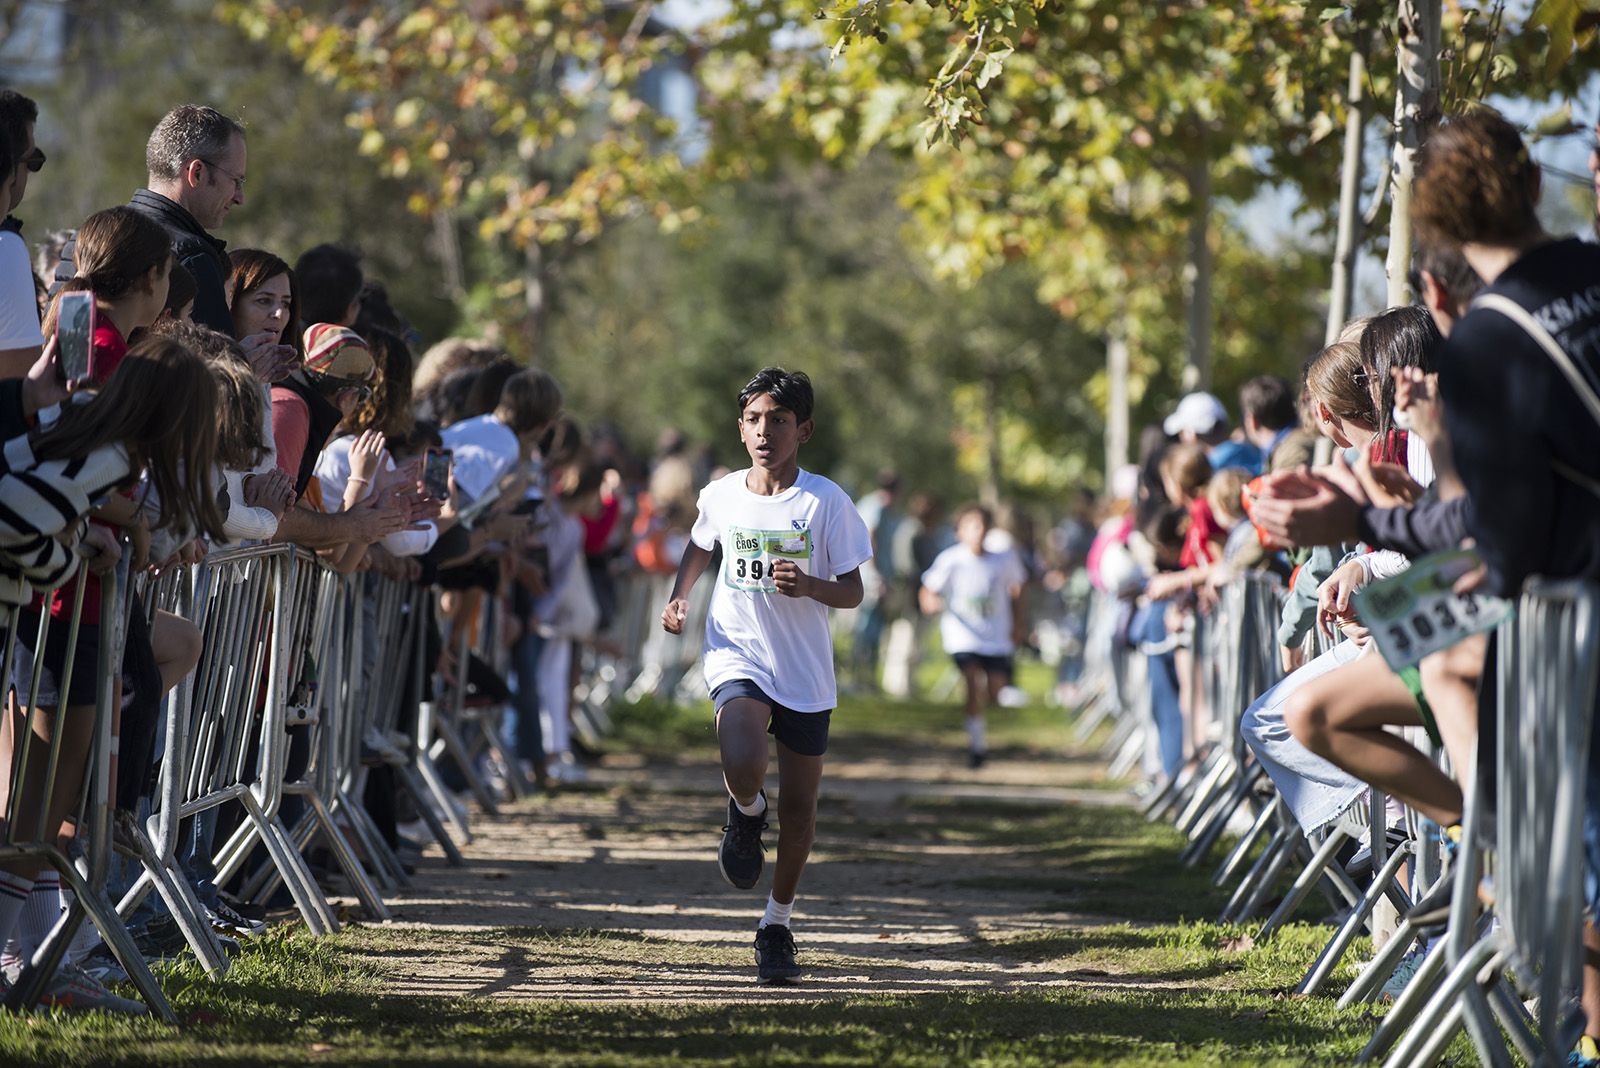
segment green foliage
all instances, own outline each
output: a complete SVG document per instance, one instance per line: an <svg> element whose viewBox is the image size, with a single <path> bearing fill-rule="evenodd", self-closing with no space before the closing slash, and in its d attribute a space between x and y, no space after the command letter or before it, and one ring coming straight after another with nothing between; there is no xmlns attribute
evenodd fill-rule
<svg viewBox="0 0 1600 1068"><path fill-rule="evenodd" d="M357 134L328 116L343 106L344 96L306 78L297 63L218 21L210 6L183 0L156 0L136 5L91 0L74 5L74 29L58 83L21 87L42 105L37 139L50 157L45 170L33 178L18 214L28 222L27 238L38 242L52 229L77 227L90 212L121 203L145 181L144 146L149 132L168 109L183 101L210 103L244 121L249 135L249 178L245 205L234 210L219 235L235 248L263 247L292 262L306 248L323 241L345 242L362 250L368 273L387 282L393 299L428 336L442 336L454 327L459 313L444 291L429 222L405 210L406 185L378 174L372 162L359 155Z"/></svg>
<svg viewBox="0 0 1600 1068"><path fill-rule="evenodd" d="M446 0L392 7L323 0L296 2L231 0L217 8L228 23L294 58L310 76L338 91L338 109L359 137L360 150L389 176L406 181L410 210L427 217L442 212L469 220L471 238L502 244L529 257L526 270L495 278L492 293L503 302L523 300L528 336L536 339L542 322L545 263L597 237L609 220L643 213L671 228L694 216L692 208L674 208L685 181L684 168L667 144L673 125L641 100L640 84L681 42L650 19L653 5L618 5L600 0L523 0L517 4ZM500 304L499 317L509 318L508 303Z"/></svg>
<svg viewBox="0 0 1600 1068"><path fill-rule="evenodd" d="M1004 418L1000 446L1008 491L1049 499L1076 484L1100 434L1098 416L1079 387L1102 363L1101 346L1034 298L1037 281L1024 265L996 273L975 288L962 289L932 278L902 244L906 217L882 198L903 168L885 158L851 171L796 166L775 170L759 182L725 184L707 192L705 223L670 236L651 226L626 227L568 269L548 337L546 360L564 384L573 408L614 422L644 444L665 426L677 426L712 444L719 462L745 463L734 428L733 396L755 370L769 364L805 369L818 383L817 435L801 454L805 465L861 488L884 466L899 467L913 486L936 490L949 501L972 494L985 474L989 445L981 396L992 379Z"/></svg>

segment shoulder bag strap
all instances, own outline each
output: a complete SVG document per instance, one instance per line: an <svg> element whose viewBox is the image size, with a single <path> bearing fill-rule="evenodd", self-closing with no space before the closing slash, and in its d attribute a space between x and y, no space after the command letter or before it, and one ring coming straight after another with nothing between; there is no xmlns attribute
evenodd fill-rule
<svg viewBox="0 0 1600 1068"><path fill-rule="evenodd" d="M1600 398L1566 351L1544 327L1521 305L1501 294L1483 294L1473 302L1473 307L1481 307L1496 311L1520 326L1550 357L1574 389L1598 425L1600 425ZM1552 459L1552 467L1558 474L1600 498L1600 482L1560 461Z"/></svg>

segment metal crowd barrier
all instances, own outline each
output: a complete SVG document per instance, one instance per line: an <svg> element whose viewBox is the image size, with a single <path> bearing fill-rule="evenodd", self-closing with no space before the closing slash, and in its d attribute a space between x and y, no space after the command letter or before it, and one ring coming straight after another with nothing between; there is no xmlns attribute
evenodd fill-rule
<svg viewBox="0 0 1600 1068"><path fill-rule="evenodd" d="M1483 825L1490 807L1476 775L1470 775L1448 929L1361 1057L1372 1061L1393 1046L1388 1066L1433 1064L1464 1026L1483 1064L1510 1064L1513 1050L1527 1063L1560 1063L1584 1027L1574 994L1581 989L1581 929L1585 863L1583 836L1590 742L1600 674L1600 587L1588 582L1528 580L1515 617L1497 631L1497 733L1492 836ZM1479 916L1480 876L1493 863L1492 905ZM1538 1019L1531 1019L1521 1000L1530 995L1537 1001ZM1492 855L1479 844L1492 837Z"/></svg>
<svg viewBox="0 0 1600 1068"><path fill-rule="evenodd" d="M289 758L290 725L304 723L318 697L317 679L311 674L319 600L316 595L322 566L311 553L285 544L219 550L194 567L187 616L200 628L203 640L201 662L179 693L190 714L170 714L157 809L146 825L164 866L174 869L180 821L204 818L229 802L238 802L246 817L229 839L215 850L218 885L236 875L259 844L282 877L303 919L315 934L337 930L337 921L279 817ZM123 902L128 909L145 880ZM190 944L205 958L194 937Z"/></svg>
<svg viewBox="0 0 1600 1068"><path fill-rule="evenodd" d="M4 834L0 841L0 859L39 859L59 873L63 888L72 890L74 901L37 950L6 998L5 1007L14 1011L34 1006L60 965L66 950L85 916L94 924L154 1015L168 1022L176 1022L172 1009L104 891L110 866L112 762L115 744L113 717L119 701L121 654L126 632L127 558L112 572L101 576L101 620L92 746L83 774L84 786L75 809L77 832L85 848L82 860L75 863L61 847L58 826L46 826L48 801L62 772L62 731L52 731L41 780L26 773L36 757L37 735L45 715L38 703L46 640L53 628L67 627L66 657L59 678L71 679L84 601L84 583L79 583L69 619L54 622L48 610L40 613L35 649L40 651L25 693L11 693L10 680L22 618L21 608L11 607L5 615L4 651L0 658L0 683L15 703L6 711L14 747L3 813ZM42 798L37 812L27 811L27 798Z"/></svg>

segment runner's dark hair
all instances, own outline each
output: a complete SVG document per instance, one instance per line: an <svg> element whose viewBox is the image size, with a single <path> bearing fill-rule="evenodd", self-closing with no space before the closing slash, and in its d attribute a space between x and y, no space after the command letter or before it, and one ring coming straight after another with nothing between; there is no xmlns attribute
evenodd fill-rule
<svg viewBox="0 0 1600 1068"><path fill-rule="evenodd" d="M739 409L741 414L754 398L763 394L771 396L775 403L793 413L799 424L811 420L814 406L814 395L811 381L804 372L791 372L775 367L766 367L761 370L744 386L739 395Z"/></svg>

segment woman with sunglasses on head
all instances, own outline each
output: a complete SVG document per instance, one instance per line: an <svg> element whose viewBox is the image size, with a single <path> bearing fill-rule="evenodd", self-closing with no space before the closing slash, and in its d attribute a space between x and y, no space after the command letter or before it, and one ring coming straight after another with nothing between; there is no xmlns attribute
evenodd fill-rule
<svg viewBox="0 0 1600 1068"><path fill-rule="evenodd" d="M322 501L320 480L313 478L320 455L337 427L371 396L376 367L367 344L347 327L321 322L305 331L305 365L272 387L271 415L277 467L294 479L298 505L283 513L276 540L296 543L312 549L329 550L358 545L364 548L427 517L428 508L401 492L376 493L356 507L340 510L335 502Z"/></svg>
<svg viewBox="0 0 1600 1068"><path fill-rule="evenodd" d="M376 326L369 330L369 350L376 369L370 393L344 417L315 464L316 481L325 510L350 511L386 492L396 492L408 499L419 499L420 457L397 465L388 448L388 441L404 439L414 429L415 419L411 403L412 355L402 338ZM430 551L439 536L439 524L428 520L385 537L378 544L391 557L415 557ZM356 566L367 547L351 544L332 561L340 570Z"/></svg>

